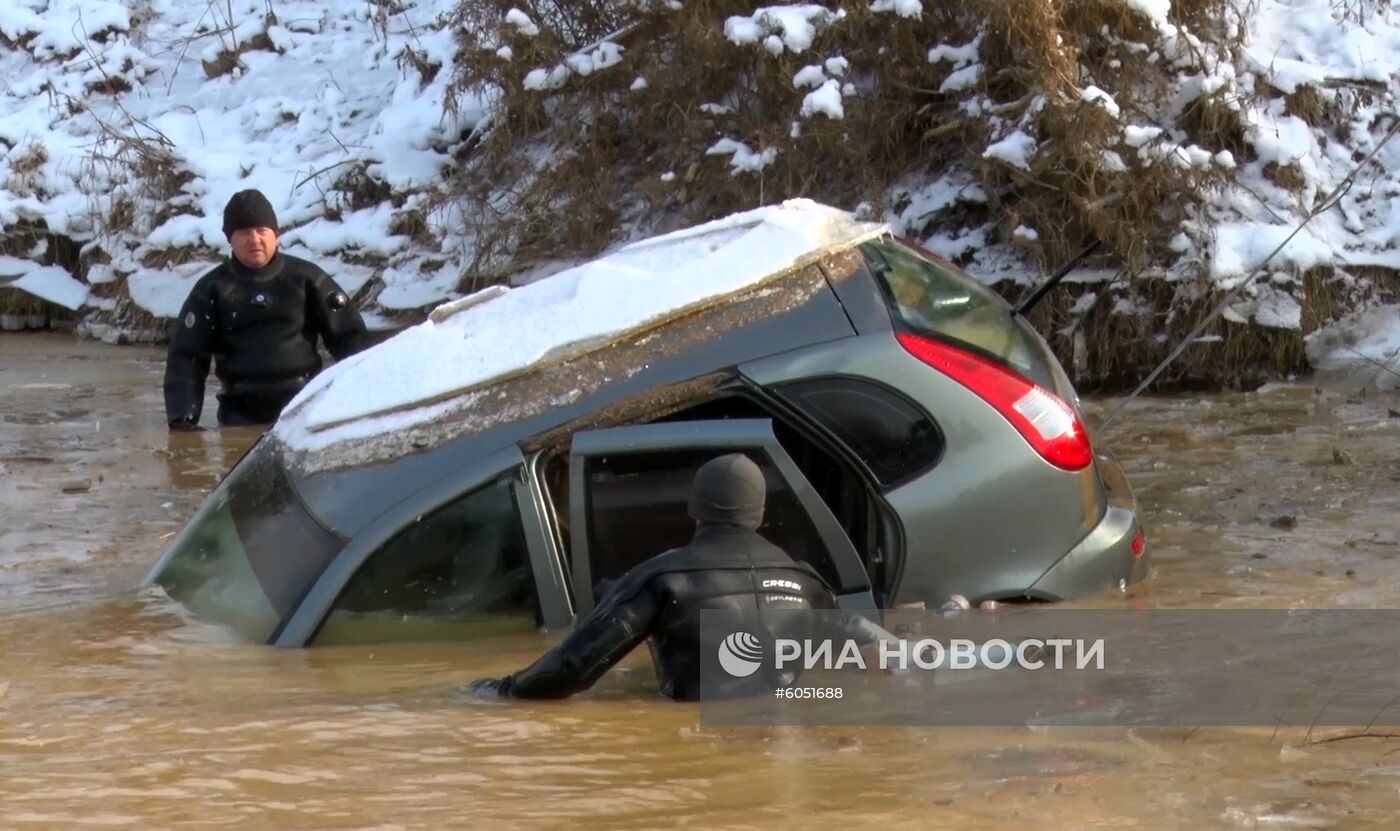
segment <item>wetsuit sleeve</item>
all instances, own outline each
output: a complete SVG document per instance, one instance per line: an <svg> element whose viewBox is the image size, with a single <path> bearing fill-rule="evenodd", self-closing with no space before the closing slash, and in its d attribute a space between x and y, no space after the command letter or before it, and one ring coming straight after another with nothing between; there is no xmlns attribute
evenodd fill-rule
<svg viewBox="0 0 1400 831"><path fill-rule="evenodd" d="M164 392L167 422L172 425L181 422L197 424L201 415L206 383L212 358L218 347L217 312L216 301L212 283L200 280L191 291L174 323L168 348L164 384Z"/></svg>
<svg viewBox="0 0 1400 831"><path fill-rule="evenodd" d="M308 292L308 303L315 318L317 330L333 357L340 360L361 351L369 345L367 330L361 315L347 295L329 275L317 269L309 281Z"/></svg>
<svg viewBox="0 0 1400 831"><path fill-rule="evenodd" d="M566 640L544 655L527 668L504 679L498 694L524 698L564 698L588 689L608 670L648 637L661 611L661 602L656 592L646 585L639 586L625 576L607 594Z"/></svg>

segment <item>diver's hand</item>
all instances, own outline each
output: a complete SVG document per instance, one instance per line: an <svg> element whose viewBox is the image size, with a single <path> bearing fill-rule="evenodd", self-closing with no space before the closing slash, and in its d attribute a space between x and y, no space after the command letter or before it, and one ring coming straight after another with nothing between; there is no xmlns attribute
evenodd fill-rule
<svg viewBox="0 0 1400 831"><path fill-rule="evenodd" d="M173 432L195 432L204 431L205 428L201 427L192 419L188 417L184 417L169 422L169 429Z"/></svg>
<svg viewBox="0 0 1400 831"><path fill-rule="evenodd" d="M494 698L507 697L509 693L509 677L489 678L476 679L467 685L466 690L470 695L483 698Z"/></svg>

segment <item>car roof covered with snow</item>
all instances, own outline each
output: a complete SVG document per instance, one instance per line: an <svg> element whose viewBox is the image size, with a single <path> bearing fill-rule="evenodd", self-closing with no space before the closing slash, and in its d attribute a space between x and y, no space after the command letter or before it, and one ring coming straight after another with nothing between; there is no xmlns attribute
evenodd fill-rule
<svg viewBox="0 0 1400 831"><path fill-rule="evenodd" d="M334 466L381 458L533 414L541 405L559 406L584 396L619 375L630 375L666 351L658 334L706 309L721 315L705 322L706 328L734 328L756 315L769 315L805 301L801 287L779 283L818 259L888 232L886 225L857 221L851 214L806 200L793 200L626 245L610 254L518 288L492 287L434 310L428 320L323 372L287 406L273 433L293 453L336 457ZM610 360L590 363L596 371L586 371L578 359L605 352ZM574 370L559 378L559 367Z"/></svg>

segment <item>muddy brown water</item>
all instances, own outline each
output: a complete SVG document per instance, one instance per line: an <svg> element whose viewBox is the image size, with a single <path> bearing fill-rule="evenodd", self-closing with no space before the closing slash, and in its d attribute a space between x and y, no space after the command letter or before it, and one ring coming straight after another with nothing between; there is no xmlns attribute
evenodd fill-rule
<svg viewBox="0 0 1400 831"><path fill-rule="evenodd" d="M543 637L524 636L474 644L344 646L285 651L241 641L132 586L253 435L236 431L168 435L161 414L162 353L152 348L103 346L58 335L7 335L0 345L0 828L201 827L388 829L458 827L583 828L791 828L795 823L862 828L1291 828L1362 829L1400 826L1400 739L1383 736L1338 739L1348 730L1180 728L716 728L700 726L697 707L650 698L646 660L631 660L587 696L567 703L487 703L464 700L456 687L470 678L517 669L545 646ZM1155 564L1150 583L1129 592L1081 601L1080 606L1233 607L1400 607L1400 427L1395 396L1307 384L1277 384L1255 393L1163 398L1135 402L1111 437L1141 500ZM1113 401L1091 401L1091 421Z"/></svg>

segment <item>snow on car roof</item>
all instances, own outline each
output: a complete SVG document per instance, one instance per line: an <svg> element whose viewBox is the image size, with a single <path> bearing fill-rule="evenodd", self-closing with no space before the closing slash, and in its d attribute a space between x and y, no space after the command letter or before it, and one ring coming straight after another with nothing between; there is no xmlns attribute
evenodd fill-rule
<svg viewBox="0 0 1400 831"><path fill-rule="evenodd" d="M291 447L305 449L409 427L439 415L442 402L525 372L538 365L561 361L601 348L625 336L660 325L667 320L716 303L804 264L827 252L888 232L887 225L857 221L852 214L808 200L792 200L627 245L608 255L522 287L508 289L492 288L439 308L426 321L328 369L311 382L288 406L275 431Z"/></svg>

